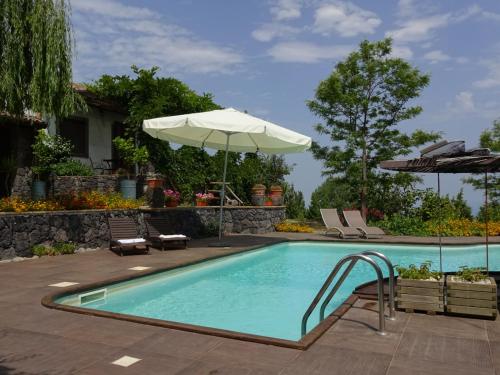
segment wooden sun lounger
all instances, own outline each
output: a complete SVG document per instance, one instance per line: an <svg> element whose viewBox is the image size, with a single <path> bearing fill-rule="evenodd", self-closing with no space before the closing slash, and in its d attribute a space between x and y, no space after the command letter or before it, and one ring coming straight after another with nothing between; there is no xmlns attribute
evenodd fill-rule
<svg viewBox="0 0 500 375"><path fill-rule="evenodd" d="M171 226L166 219L158 218L145 218L148 234L147 239L153 244L155 248L160 248L164 250L168 247L178 247L180 243L183 248L187 248L187 243L190 239L190 238L181 234L168 235L169 232L171 232Z"/></svg>
<svg viewBox="0 0 500 375"><path fill-rule="evenodd" d="M325 236L329 231L334 230L338 231L339 235L339 238L354 237L360 237L361 233L357 229L344 226L341 221L339 217L336 209L320 209L321 216L326 227Z"/></svg>
<svg viewBox="0 0 500 375"><path fill-rule="evenodd" d="M367 226L361 215L360 211L354 210L356 211L343 211L344 218L349 226L355 228L359 230L363 233L363 237L368 238L379 238L385 235L385 232L381 229L377 227L371 226Z"/></svg>
<svg viewBox="0 0 500 375"><path fill-rule="evenodd" d="M108 218L108 222L110 230L110 250L119 253L121 257L125 252L142 252L149 253L150 242L140 237L137 230L137 226L134 220L130 218L124 217L122 218Z"/></svg>

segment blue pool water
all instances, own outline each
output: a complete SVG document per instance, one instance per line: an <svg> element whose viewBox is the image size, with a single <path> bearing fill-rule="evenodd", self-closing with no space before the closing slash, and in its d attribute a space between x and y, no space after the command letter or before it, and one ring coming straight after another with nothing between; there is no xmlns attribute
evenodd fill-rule
<svg viewBox="0 0 500 375"><path fill-rule="evenodd" d="M108 286L106 300L84 303L82 307L241 332L292 340L300 340L300 321L306 309L337 261L345 255L371 249L382 252L396 265L418 264L431 259L434 268L438 268L439 252L436 246L416 246L306 242L288 242L187 267ZM443 247L443 271L456 271L460 265L485 266L485 246ZM332 311L349 296L353 289L362 283L376 278L374 271L369 265L359 262L329 306L327 313ZM500 245L490 245L490 270L500 270ZM61 298L55 302L80 307L78 294ZM315 311L308 322L308 331L317 326L319 312ZM387 273L385 265L379 263L386 277Z"/></svg>

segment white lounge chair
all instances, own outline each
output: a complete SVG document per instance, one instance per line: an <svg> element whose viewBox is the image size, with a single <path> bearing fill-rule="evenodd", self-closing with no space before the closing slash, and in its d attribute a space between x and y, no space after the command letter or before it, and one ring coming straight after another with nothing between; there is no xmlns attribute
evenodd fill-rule
<svg viewBox="0 0 500 375"><path fill-rule="evenodd" d="M385 235L385 233L381 228L371 226L367 226L361 215L360 211L355 210L353 211L345 211L344 209L343 214L345 219L349 227L355 228L359 230L363 233L363 237L368 238L379 238Z"/></svg>
<svg viewBox="0 0 500 375"><path fill-rule="evenodd" d="M325 235L332 230L336 230L339 234L339 238L354 237L360 237L361 233L357 229L344 226L341 221L339 217L336 209L320 209L321 215L326 228Z"/></svg>

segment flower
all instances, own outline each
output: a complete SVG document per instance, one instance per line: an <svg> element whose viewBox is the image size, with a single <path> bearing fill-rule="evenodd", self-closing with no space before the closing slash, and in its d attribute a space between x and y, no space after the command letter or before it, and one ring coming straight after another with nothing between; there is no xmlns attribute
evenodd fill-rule
<svg viewBox="0 0 500 375"><path fill-rule="evenodd" d="M205 202L211 200L215 198L213 194L211 193L198 193L194 196L196 197L196 201L200 201Z"/></svg>
<svg viewBox="0 0 500 375"><path fill-rule="evenodd" d="M177 191L171 189L168 189L164 190L165 201L168 202L173 202L171 201L178 202L179 202L180 198L180 193Z"/></svg>

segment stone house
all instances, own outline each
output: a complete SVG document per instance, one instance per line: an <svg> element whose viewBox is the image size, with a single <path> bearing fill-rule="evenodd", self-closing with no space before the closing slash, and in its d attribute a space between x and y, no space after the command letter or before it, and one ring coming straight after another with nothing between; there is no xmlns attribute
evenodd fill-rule
<svg viewBox="0 0 500 375"><path fill-rule="evenodd" d="M15 119L7 115L0 117L0 129L2 136L0 140L0 197L10 193L26 198L30 196L32 177L29 168L32 163L32 156L31 147L38 129L45 129L50 134L59 134L70 141L74 145L73 157L94 168L97 174L109 172L119 167L119 160L112 143L113 138L124 135L125 128L123 122L126 116L126 111L115 103L100 99L86 89L83 85L75 84L74 89L85 99L88 108L86 112L76 112L71 116L58 122L51 118L33 114L22 119ZM10 168L15 167L16 172L8 174L2 166L7 159L10 163Z"/></svg>

